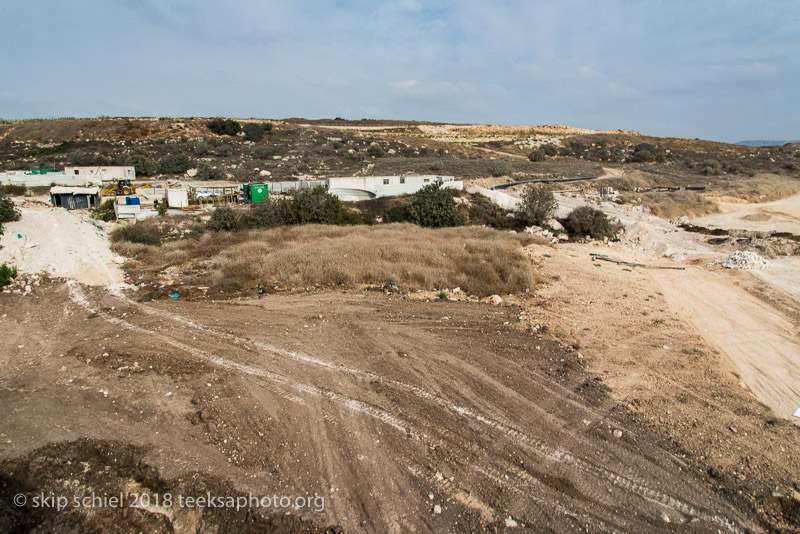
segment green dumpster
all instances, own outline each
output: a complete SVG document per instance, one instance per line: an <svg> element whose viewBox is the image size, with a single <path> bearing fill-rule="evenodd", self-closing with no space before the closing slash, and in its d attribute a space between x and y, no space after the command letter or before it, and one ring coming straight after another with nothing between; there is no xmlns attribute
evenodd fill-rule
<svg viewBox="0 0 800 534"><path fill-rule="evenodd" d="M266 184L248 184L247 190L248 194L248 198L254 203L263 203L268 199L269 195L268 188Z"/></svg>

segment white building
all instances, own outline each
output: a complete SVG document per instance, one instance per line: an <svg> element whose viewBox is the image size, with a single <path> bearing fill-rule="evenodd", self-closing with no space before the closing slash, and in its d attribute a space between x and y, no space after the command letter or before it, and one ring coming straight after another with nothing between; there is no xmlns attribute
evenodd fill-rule
<svg viewBox="0 0 800 534"><path fill-rule="evenodd" d="M353 177L333 177L327 179L329 193L344 201L357 201L389 196L397 196L407 194L413 194L423 187L432 183L441 183L442 187L463 190L463 181L457 180L452 176L424 175L411 175L409 176L375 176Z"/></svg>
<svg viewBox="0 0 800 534"><path fill-rule="evenodd" d="M135 180L135 168L131 166L106 166L104 167L66 167L64 171L56 172L30 171L12 171L0 172L0 184L24 185L29 187L42 186L50 186L54 184L58 186L76 187L89 186L101 186L104 181L115 181L121 179Z"/></svg>

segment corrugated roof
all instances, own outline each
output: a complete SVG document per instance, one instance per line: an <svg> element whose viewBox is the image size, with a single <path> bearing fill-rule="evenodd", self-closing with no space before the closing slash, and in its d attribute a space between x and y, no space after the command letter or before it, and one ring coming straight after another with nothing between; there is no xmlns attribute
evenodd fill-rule
<svg viewBox="0 0 800 534"><path fill-rule="evenodd" d="M73 187L55 186L50 189L50 194L89 194L93 195L99 193L99 187Z"/></svg>

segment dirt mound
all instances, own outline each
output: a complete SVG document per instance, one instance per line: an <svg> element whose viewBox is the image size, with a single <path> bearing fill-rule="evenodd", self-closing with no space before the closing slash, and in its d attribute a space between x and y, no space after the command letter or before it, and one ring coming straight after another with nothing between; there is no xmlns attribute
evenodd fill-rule
<svg viewBox="0 0 800 534"><path fill-rule="evenodd" d="M23 273L47 273L54 276L74 279L86 284L111 286L121 283L124 278L119 265L114 261L115 255L111 250L104 231L96 226L97 222L93 220L84 212L72 212L59 208L23 207L20 220L5 224L5 233L0 238L0 261L15 265Z"/></svg>

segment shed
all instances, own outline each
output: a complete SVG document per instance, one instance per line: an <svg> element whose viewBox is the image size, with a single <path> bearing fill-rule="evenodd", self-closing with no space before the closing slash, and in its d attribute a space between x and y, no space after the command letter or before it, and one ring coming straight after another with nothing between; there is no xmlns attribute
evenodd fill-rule
<svg viewBox="0 0 800 534"><path fill-rule="evenodd" d="M167 205L172 208L183 208L189 206L188 197L188 191L185 189L166 189L166 197Z"/></svg>
<svg viewBox="0 0 800 534"><path fill-rule="evenodd" d="M100 192L98 187L71 187L55 186L50 189L51 204L56 207L63 207L68 210L81 209L86 209L98 207L101 201Z"/></svg>

